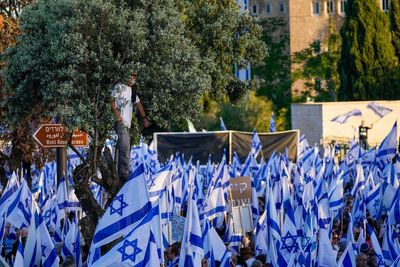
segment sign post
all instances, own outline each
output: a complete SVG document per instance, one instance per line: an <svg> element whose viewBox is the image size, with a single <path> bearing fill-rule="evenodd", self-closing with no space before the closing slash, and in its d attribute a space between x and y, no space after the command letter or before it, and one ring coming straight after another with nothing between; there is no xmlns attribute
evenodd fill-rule
<svg viewBox="0 0 400 267"><path fill-rule="evenodd" d="M49 148L66 147L68 143L68 139L66 135L66 131L65 127L61 124L42 124L33 135L34 139L43 147ZM83 147L88 145L88 138L86 133L77 130L73 132L72 137L71 144L77 147Z"/></svg>
<svg viewBox="0 0 400 267"><path fill-rule="evenodd" d="M33 137L42 147L49 148L57 148L56 156L57 160L57 184L58 184L62 176L66 177L67 163L67 152L66 147L68 143L68 138L66 135L66 131L65 127L61 124L42 124L36 131L33 135ZM77 147L83 147L88 145L88 138L86 133L77 130L73 132L71 140L71 144Z"/></svg>

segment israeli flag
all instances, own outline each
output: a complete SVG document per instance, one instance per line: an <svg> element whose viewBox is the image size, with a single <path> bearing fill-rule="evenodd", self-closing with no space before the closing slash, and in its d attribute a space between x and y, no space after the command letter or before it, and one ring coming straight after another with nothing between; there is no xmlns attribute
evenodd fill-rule
<svg viewBox="0 0 400 267"><path fill-rule="evenodd" d="M338 210L343 207L343 191L344 193L343 186L343 180L339 177L336 182L334 186L329 194L329 207L331 211L334 211Z"/></svg>
<svg viewBox="0 0 400 267"><path fill-rule="evenodd" d="M192 185L193 181L189 181L190 185L190 197L188 203L188 210L185 222L185 227L182 241L181 250L179 261L179 267L192 266L201 266L201 260L204 255L203 243L202 234L202 230L200 225L199 214L197 204L197 199L195 198L194 189Z"/></svg>
<svg viewBox="0 0 400 267"><path fill-rule="evenodd" d="M354 109L348 112L335 117L330 121L335 122L342 124L346 123L349 118L355 116L361 116L362 114L362 112L358 109Z"/></svg>
<svg viewBox="0 0 400 267"><path fill-rule="evenodd" d="M127 233L134 228L137 224L151 209L151 204L149 200L144 174L144 167L142 163L136 168L134 173L130 175L129 179L117 194L116 196L109 206L97 225L92 244L93 248L99 247L108 243Z"/></svg>
<svg viewBox="0 0 400 267"><path fill-rule="evenodd" d="M14 194L18 191L19 185L17 177L15 173L14 171L11 177L8 181L5 189L4 190L0 200L0 214L5 212L8 208L8 207L14 198L15 200L16 194Z"/></svg>
<svg viewBox="0 0 400 267"><path fill-rule="evenodd" d="M28 185L25 179L24 179L21 186L16 194L17 194L15 198L9 206L7 212L7 220L16 227L19 228L28 227L30 223L31 217L32 195Z"/></svg>
<svg viewBox="0 0 400 267"><path fill-rule="evenodd" d="M256 129L254 129L253 134L251 146L251 154L255 157L253 158L257 158L258 155L261 151L262 147L261 142L258 135L256 131Z"/></svg>
<svg viewBox="0 0 400 267"><path fill-rule="evenodd" d="M380 266L384 267L386 266L384 260L383 254L381 248L381 247L375 233L372 228L368 223L367 226L367 231L370 237L375 255L377 259L377 266L380 267Z"/></svg>
<svg viewBox="0 0 400 267"><path fill-rule="evenodd" d="M269 127L269 132L275 132L277 131L274 117L274 112L272 112L271 115Z"/></svg>
<svg viewBox="0 0 400 267"><path fill-rule="evenodd" d="M220 125L221 131L227 131L227 129L221 116L220 119Z"/></svg>
<svg viewBox="0 0 400 267"><path fill-rule="evenodd" d="M397 136L397 121L396 121L388 135L385 138L381 144L378 150L377 156L376 157L377 165L380 170L383 170L385 167L392 159L396 154Z"/></svg>
<svg viewBox="0 0 400 267"><path fill-rule="evenodd" d="M68 219L68 222L69 228L65 236L62 249L62 253L64 257L69 256L73 256L75 260L76 266L81 267L82 265L82 261L80 243L80 235L79 228L77 222L77 220L74 213L74 217L71 223Z"/></svg>
<svg viewBox="0 0 400 267"><path fill-rule="evenodd" d="M385 116L389 113L393 111L393 110L386 107L380 105L375 102L372 102L367 105L367 108L369 108L377 115L381 118Z"/></svg>
<svg viewBox="0 0 400 267"><path fill-rule="evenodd" d="M18 247L14 263L14 266L24 266L24 250L21 240L19 240L18 243Z"/></svg>
<svg viewBox="0 0 400 267"><path fill-rule="evenodd" d="M45 267L58 267L59 265L59 258L53 242L50 235L48 231L44 220L43 219L41 214L39 213L39 223L38 233L41 244L41 256L42 266Z"/></svg>
<svg viewBox="0 0 400 267"><path fill-rule="evenodd" d="M352 243L348 243L344 251L337 264L338 267L356 267L356 252L353 247L353 245Z"/></svg>
<svg viewBox="0 0 400 267"><path fill-rule="evenodd" d="M382 245L382 253L384 257L385 262L387 266L390 266L395 259L400 255L398 239L398 235L396 231L392 231L394 230L392 226L386 223L385 226L385 230L384 237Z"/></svg>
<svg viewBox="0 0 400 267"><path fill-rule="evenodd" d="M90 266L95 267L101 267L124 266L141 266L145 267L160 266L160 262L157 248L156 239L154 232L155 230L151 221L144 220L134 227L128 235L103 256L101 257Z"/></svg>
<svg viewBox="0 0 400 267"><path fill-rule="evenodd" d="M365 201L367 209L369 210L370 214L374 219L378 219L378 217L380 214L381 209L382 205L382 194L381 192L382 184L378 184L374 187L367 193Z"/></svg>
<svg viewBox="0 0 400 267"><path fill-rule="evenodd" d="M355 193L362 192L365 188L365 179L362 166L361 165L357 165L357 175L356 180L355 182L352 190L351 193L353 196L353 197L357 194Z"/></svg>
<svg viewBox="0 0 400 267"><path fill-rule="evenodd" d="M151 202L156 201L165 190L165 188L170 181L171 181L173 173L173 168L174 166L172 161L171 160L168 164L151 177L148 185L149 189L149 194L150 200Z"/></svg>
<svg viewBox="0 0 400 267"><path fill-rule="evenodd" d="M32 214L29 227L29 231L24 250L24 267L39 266L41 259L41 249L40 245L41 243L39 238L38 240L38 230L40 222L39 221L39 212L35 201L31 205L31 214Z"/></svg>

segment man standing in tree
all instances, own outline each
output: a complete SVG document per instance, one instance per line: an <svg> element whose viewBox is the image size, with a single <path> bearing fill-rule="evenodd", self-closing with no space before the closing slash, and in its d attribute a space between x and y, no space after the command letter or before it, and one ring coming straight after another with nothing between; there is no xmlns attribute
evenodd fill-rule
<svg viewBox="0 0 400 267"><path fill-rule="evenodd" d="M126 84L118 83L113 87L112 96L111 107L117 118L115 128L118 138L117 146L118 150L118 174L121 179L127 180L130 172L130 132L133 110L133 104L136 104L138 114L143 121L143 128L148 128L150 124L146 116L143 106L142 106L139 98L136 93L132 88L136 83L137 74L134 71L131 75Z"/></svg>
<svg viewBox="0 0 400 267"><path fill-rule="evenodd" d="M362 119L361 124L359 127L359 143L362 149L363 148L365 151L368 147L368 130L371 129L372 129L372 123L370 127L369 127L365 125L365 121L363 120Z"/></svg>

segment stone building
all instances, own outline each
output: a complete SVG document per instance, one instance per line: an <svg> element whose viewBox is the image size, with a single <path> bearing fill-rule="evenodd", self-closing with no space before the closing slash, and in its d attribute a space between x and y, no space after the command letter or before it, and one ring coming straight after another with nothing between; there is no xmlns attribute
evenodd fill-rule
<svg viewBox="0 0 400 267"><path fill-rule="evenodd" d="M328 37L331 24L338 32L344 20L347 0L243 0L247 7L250 14L259 18L265 18L280 17L286 20L290 38L288 51L292 55L309 47L314 42L319 41L322 43ZM292 86L292 95L302 91L304 87L304 81L297 81ZM377 0L379 5L383 11L388 11L390 6L390 0ZM322 45L320 49L326 49ZM292 70L296 68L296 66L292 66Z"/></svg>

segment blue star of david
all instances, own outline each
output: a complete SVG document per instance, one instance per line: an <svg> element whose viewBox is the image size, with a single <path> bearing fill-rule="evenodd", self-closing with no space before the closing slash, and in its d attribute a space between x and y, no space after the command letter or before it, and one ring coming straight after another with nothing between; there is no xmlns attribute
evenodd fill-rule
<svg viewBox="0 0 400 267"><path fill-rule="evenodd" d="M297 237L297 235L291 235L290 231L289 233L288 231L287 234L281 238L282 240L282 244L281 249L286 249L290 254L292 251L293 248L293 252L296 252L298 248L298 245L296 241Z"/></svg>
<svg viewBox="0 0 400 267"><path fill-rule="evenodd" d="M305 235L307 234L305 232L302 236L302 238L301 245L303 250L305 250L305 248L310 244L311 238Z"/></svg>
<svg viewBox="0 0 400 267"><path fill-rule="evenodd" d="M112 214L117 213L121 216L123 215L123 209L127 207L129 205L123 201L123 193L122 195L116 196L114 200L112 202L110 206L110 215L114 215ZM117 203L115 202L119 202L120 203L118 208L117 208L113 206Z"/></svg>
<svg viewBox="0 0 400 267"><path fill-rule="evenodd" d="M382 255L380 255L376 254L377 260L377 265L380 266L386 266L384 261L383 260Z"/></svg>
<svg viewBox="0 0 400 267"><path fill-rule="evenodd" d="M122 254L122 261L130 260L133 262L137 261L136 260L136 256L142 251L137 245L137 239L136 239L132 241L125 240L123 244L120 248L116 249ZM126 253L126 248L129 248L127 247L132 247L133 250L132 251L130 254Z"/></svg>
<svg viewBox="0 0 400 267"><path fill-rule="evenodd" d="M41 245L41 253L42 257L46 257L45 253L46 247L47 246Z"/></svg>
<svg viewBox="0 0 400 267"><path fill-rule="evenodd" d="M30 202L28 198L26 198L25 201L25 206L26 208L30 208Z"/></svg>
<svg viewBox="0 0 400 267"><path fill-rule="evenodd" d="M257 254L261 254L263 251L258 244L255 249L256 251L257 252L259 253Z"/></svg>
<svg viewBox="0 0 400 267"><path fill-rule="evenodd" d="M46 219L51 218L52 211L51 210L47 210L44 215L45 220Z"/></svg>
<svg viewBox="0 0 400 267"><path fill-rule="evenodd" d="M149 185L147 185L151 188L153 186L155 186L155 182L154 181L155 179L150 178L149 181Z"/></svg>
<svg viewBox="0 0 400 267"><path fill-rule="evenodd" d="M380 206L380 200L378 199L376 199L373 205L373 208L374 206L375 210L379 210L378 209Z"/></svg>
<svg viewBox="0 0 400 267"><path fill-rule="evenodd" d="M78 243L76 242L74 242L72 243L73 247L73 253L77 253L79 248Z"/></svg>

